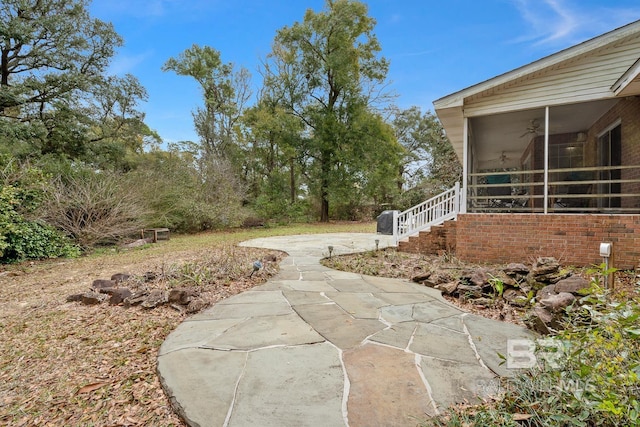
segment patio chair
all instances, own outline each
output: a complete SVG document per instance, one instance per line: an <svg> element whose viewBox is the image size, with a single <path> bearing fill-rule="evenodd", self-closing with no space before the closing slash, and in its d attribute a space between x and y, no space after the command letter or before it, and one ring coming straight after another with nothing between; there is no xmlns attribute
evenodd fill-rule
<svg viewBox="0 0 640 427"><path fill-rule="evenodd" d="M499 187L487 187L487 194L493 198L490 201L490 205L497 207L505 207L512 202L512 190L510 186L501 186ZM487 184L508 184L512 182L509 174L497 174L495 175L490 175L486 177Z"/></svg>

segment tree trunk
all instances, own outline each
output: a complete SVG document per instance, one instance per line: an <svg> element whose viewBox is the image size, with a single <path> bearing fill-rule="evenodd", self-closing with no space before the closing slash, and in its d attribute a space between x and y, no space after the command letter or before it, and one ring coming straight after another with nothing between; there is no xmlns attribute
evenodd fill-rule
<svg viewBox="0 0 640 427"><path fill-rule="evenodd" d="M397 182L397 188L401 195L403 188L403 183L404 185L403 179L405 171L404 165L400 165L399 170L399 176Z"/></svg>
<svg viewBox="0 0 640 427"><path fill-rule="evenodd" d="M294 157L291 157L290 162L290 203L293 204L296 202L296 193L295 180Z"/></svg>
<svg viewBox="0 0 640 427"><path fill-rule="evenodd" d="M329 184L330 162L329 160L330 156L329 152L324 151L321 156L321 186L320 190L321 198L321 203L320 222L329 222L329 211L328 190Z"/></svg>
<svg viewBox="0 0 640 427"><path fill-rule="evenodd" d="M9 74L8 61L8 50L2 50L1 54L0 63L0 90L8 90L8 78ZM0 103L0 115L4 115L5 111L6 105Z"/></svg>
<svg viewBox="0 0 640 427"><path fill-rule="evenodd" d="M320 222L329 222L329 203L327 199L327 194L326 190L323 189L322 193L321 206L321 213Z"/></svg>

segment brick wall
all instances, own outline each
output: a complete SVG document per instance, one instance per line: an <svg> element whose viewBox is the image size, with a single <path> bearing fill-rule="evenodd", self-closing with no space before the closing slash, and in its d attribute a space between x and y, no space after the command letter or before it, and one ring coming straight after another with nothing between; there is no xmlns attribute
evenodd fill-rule
<svg viewBox="0 0 640 427"><path fill-rule="evenodd" d="M640 97L628 97L622 99L611 109L593 124L589 131L589 156L595 165L597 146L597 135L599 134L618 120L620 120L622 137L622 165L640 165ZM622 183L622 193L631 193L640 194L640 183ZM636 168L622 171L621 179L640 179L640 168ZM634 197L632 198L622 198L622 207L640 207L640 198Z"/></svg>
<svg viewBox="0 0 640 427"><path fill-rule="evenodd" d="M481 263L530 262L540 256L554 256L564 265L587 266L601 263L602 259L599 255L599 244L603 242L613 242L614 266L621 269L633 269L640 265L640 215L636 215L514 214L473 214L459 214L457 221L448 221L441 227L433 227L431 232L410 238L408 242L400 242L399 251L428 254L455 253L456 257L463 261Z"/></svg>
<svg viewBox="0 0 640 427"><path fill-rule="evenodd" d="M422 232L417 236L410 237L407 241L403 241L399 242L399 250L405 252L427 254L433 254L440 255L446 252L455 253L456 247L456 221L446 221L443 225L431 227L431 231L427 232Z"/></svg>
<svg viewBox="0 0 640 427"><path fill-rule="evenodd" d="M528 262L539 256L554 256L566 265L586 266L601 263L602 259L599 255L599 243L604 242L613 242L614 260L615 268L630 269L640 265L640 215L601 215L484 214L460 214L456 223L456 256L462 260L472 262L505 263L510 262Z"/></svg>

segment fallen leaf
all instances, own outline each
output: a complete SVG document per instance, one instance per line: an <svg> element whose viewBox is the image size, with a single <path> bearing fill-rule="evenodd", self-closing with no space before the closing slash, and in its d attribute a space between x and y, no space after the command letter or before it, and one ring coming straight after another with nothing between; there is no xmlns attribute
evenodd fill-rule
<svg viewBox="0 0 640 427"><path fill-rule="evenodd" d="M92 383L84 386L78 390L76 394L89 393L90 393L104 386L110 384L107 382L99 382L95 383Z"/></svg>
<svg viewBox="0 0 640 427"><path fill-rule="evenodd" d="M529 414L515 413L517 414L513 414L513 420L516 421L524 421L529 419L533 416Z"/></svg>

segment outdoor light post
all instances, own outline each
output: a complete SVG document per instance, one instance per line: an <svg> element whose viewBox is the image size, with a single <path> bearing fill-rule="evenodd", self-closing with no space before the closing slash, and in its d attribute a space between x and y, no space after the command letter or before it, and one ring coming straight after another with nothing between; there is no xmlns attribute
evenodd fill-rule
<svg viewBox="0 0 640 427"><path fill-rule="evenodd" d="M600 248L599 252L601 257L603 257L605 268L604 284L604 288L608 289L610 285L613 289L613 273L609 271L610 267L613 267L612 262L613 262L612 251L612 243L608 242L604 242L600 244Z"/></svg>
<svg viewBox="0 0 640 427"><path fill-rule="evenodd" d="M376 252L377 251L378 251L380 241L379 239L375 239Z"/></svg>
<svg viewBox="0 0 640 427"><path fill-rule="evenodd" d="M328 247L329 253L329 255L330 259L332 257L332 253L334 248L332 245L329 245Z"/></svg>

